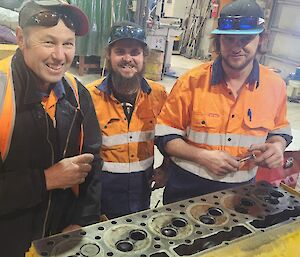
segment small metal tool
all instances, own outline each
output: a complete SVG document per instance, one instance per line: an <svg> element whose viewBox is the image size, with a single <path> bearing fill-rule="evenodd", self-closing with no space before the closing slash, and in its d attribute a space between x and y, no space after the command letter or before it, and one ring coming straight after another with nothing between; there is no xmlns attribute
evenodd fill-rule
<svg viewBox="0 0 300 257"><path fill-rule="evenodd" d="M285 162L283 166L284 170L285 169L291 168L294 164L294 158L293 157L289 157Z"/></svg>
<svg viewBox="0 0 300 257"><path fill-rule="evenodd" d="M238 161L240 162L244 162L251 159L255 159L256 157L256 156L253 152L252 154L243 158Z"/></svg>
<svg viewBox="0 0 300 257"><path fill-rule="evenodd" d="M155 182L156 181L152 181L150 186L151 190L154 190Z"/></svg>

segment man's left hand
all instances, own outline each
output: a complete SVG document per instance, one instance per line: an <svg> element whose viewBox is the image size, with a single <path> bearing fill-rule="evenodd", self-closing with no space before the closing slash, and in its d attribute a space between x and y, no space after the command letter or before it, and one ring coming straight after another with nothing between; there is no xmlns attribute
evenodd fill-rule
<svg viewBox="0 0 300 257"><path fill-rule="evenodd" d="M248 152L260 152L260 154L256 154L256 158L254 160L255 164L264 167L272 169L273 168L277 168L282 166L284 161L284 157L283 152L284 154L284 148L281 142L274 142L272 143L266 143L257 145L253 145L249 148Z"/></svg>
<svg viewBox="0 0 300 257"><path fill-rule="evenodd" d="M150 186L152 191L156 189L163 188L166 184L168 180L169 176L169 175L166 169L162 166L161 166L154 169L153 174L149 182Z"/></svg>

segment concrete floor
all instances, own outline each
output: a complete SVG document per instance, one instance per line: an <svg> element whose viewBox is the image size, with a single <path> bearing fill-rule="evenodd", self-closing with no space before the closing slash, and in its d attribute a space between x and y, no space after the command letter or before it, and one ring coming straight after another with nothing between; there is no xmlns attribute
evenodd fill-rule
<svg viewBox="0 0 300 257"><path fill-rule="evenodd" d="M295 151L300 149L300 104L288 102L288 119L291 125L294 139L292 143L287 150ZM194 59L188 59L182 56L178 55L173 55L171 59L171 66L170 70L175 72L178 77L188 70L202 63L202 61ZM151 206L153 207L157 205L160 206L162 201L161 202L163 191L163 189L159 189L154 191L151 201ZM166 89L169 93L177 78L167 76L163 76L163 78L160 82ZM87 74L80 77L76 77L84 84L90 83L90 82L99 78L101 76L98 74ZM162 161L162 156L156 148L155 150L155 167L159 166ZM299 177L296 189L300 192L300 179ZM73 74L77 74L77 70L72 69Z"/></svg>

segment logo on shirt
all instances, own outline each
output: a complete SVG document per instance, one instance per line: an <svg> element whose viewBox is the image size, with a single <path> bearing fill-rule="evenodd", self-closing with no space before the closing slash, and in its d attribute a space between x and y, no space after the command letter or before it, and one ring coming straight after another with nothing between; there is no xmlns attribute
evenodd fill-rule
<svg viewBox="0 0 300 257"><path fill-rule="evenodd" d="M217 118L221 116L217 113L209 113L208 116L211 117Z"/></svg>

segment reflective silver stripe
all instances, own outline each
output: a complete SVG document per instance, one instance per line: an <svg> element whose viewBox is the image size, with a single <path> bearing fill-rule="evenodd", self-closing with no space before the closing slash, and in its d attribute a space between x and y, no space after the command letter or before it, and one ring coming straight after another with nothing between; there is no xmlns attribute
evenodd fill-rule
<svg viewBox="0 0 300 257"><path fill-rule="evenodd" d="M270 131L271 134L284 134L292 136L291 126L289 125L285 127L284 127L274 130Z"/></svg>
<svg viewBox="0 0 300 257"><path fill-rule="evenodd" d="M154 139L154 130L150 130L152 131L134 132L130 132L122 134L119 134L111 136L102 136L102 143L104 146L108 146L108 147L116 145L126 144L134 142L146 142Z"/></svg>
<svg viewBox="0 0 300 257"><path fill-rule="evenodd" d="M124 173L137 172L145 170L150 167L153 163L155 158L151 157L147 159L142 161L129 163L122 163L108 162L104 162L102 170L105 171L116 173Z"/></svg>
<svg viewBox="0 0 300 257"><path fill-rule="evenodd" d="M254 177L256 175L257 167L254 168L250 170L240 170L240 171L228 174L225 176L217 176L210 172L204 167L196 164L192 162L188 161L175 157L171 157L174 163L183 169L188 171L200 177L202 177L211 180L223 182L232 183L243 182L248 181Z"/></svg>
<svg viewBox="0 0 300 257"><path fill-rule="evenodd" d="M165 125L157 124L155 128L155 135L158 136L163 136L172 134L184 136L186 135L186 132L182 130L178 129Z"/></svg>
<svg viewBox="0 0 300 257"><path fill-rule="evenodd" d="M4 98L6 93L7 85L7 76L3 73L1 71L0 76L0 115L1 115L4 102Z"/></svg>
<svg viewBox="0 0 300 257"><path fill-rule="evenodd" d="M219 134L203 132L199 132L192 130L190 130L187 137L190 141L200 144L206 144L212 146L228 146L245 147L245 148L249 147L253 144L260 144L265 142L267 136L255 136L236 134Z"/></svg>

